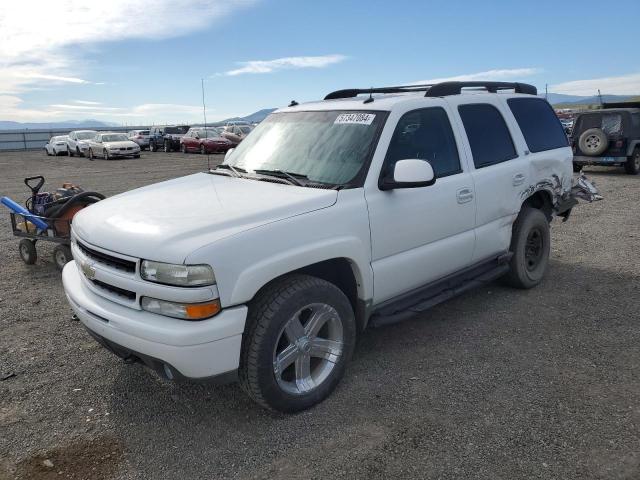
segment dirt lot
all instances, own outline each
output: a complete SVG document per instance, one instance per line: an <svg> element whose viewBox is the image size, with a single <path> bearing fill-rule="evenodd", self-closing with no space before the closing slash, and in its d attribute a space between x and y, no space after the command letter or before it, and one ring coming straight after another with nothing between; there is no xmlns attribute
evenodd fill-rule
<svg viewBox="0 0 640 480"><path fill-rule="evenodd" d="M332 397L313 410L293 416L274 416L255 407L235 385L220 387L166 383L141 367L126 365L97 345L71 317L48 246L39 245L40 258L35 266L25 266L17 255L17 241L10 234L7 214L0 215L0 473L0 478L246 479L255 478L386 478L586 479L640 479L640 177L631 177L618 170L587 169L605 196L605 201L576 209L568 223L554 222L551 273L538 289L518 292L495 284L440 305L427 314L397 325L364 333L346 377ZM27 175L44 174L51 189L68 180L108 195L206 168L204 156L145 152L141 159L108 162L64 157L50 158L40 152L0 154L0 192L22 202L27 192L21 180Z"/></svg>

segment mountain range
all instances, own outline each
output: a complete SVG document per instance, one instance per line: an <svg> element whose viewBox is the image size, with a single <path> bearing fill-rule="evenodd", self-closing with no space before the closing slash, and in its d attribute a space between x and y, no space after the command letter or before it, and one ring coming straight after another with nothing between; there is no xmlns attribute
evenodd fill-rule
<svg viewBox="0 0 640 480"><path fill-rule="evenodd" d="M73 120L54 122L30 123L26 123L10 121L0 121L0 130L36 129L57 128L67 128L74 129L94 127L103 128L122 126L117 123L89 119L85 120ZM582 105L599 104L601 100L599 96L586 96L570 95L554 93L548 93L546 97L548 101L554 106L559 105L567 107ZM262 109L244 117L234 117L217 122L209 123L214 126L224 125L229 122L245 121L251 123L259 123L275 110L275 108L269 108L267 109ZM638 95L616 95L602 94L602 102L622 102L640 98ZM544 94L538 95L545 98Z"/></svg>

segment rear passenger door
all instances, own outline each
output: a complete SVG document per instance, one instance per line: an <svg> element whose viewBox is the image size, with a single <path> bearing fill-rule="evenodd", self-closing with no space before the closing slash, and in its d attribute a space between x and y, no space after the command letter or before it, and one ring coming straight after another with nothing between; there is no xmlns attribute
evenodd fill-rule
<svg viewBox="0 0 640 480"><path fill-rule="evenodd" d="M474 169L472 175L476 193L477 211L475 224L476 244L473 256L473 263L488 259L509 250L513 222L520 208L522 192L528 187L529 173L528 163L523 151L519 151L513 138L520 139L519 132L513 131L505 120L506 107L500 98L488 99L483 98L483 102L458 104L457 109L463 129L466 134Z"/></svg>

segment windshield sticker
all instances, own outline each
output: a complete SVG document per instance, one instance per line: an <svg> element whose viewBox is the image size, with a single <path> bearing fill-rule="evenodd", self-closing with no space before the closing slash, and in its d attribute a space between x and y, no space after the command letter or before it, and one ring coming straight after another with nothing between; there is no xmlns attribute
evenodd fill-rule
<svg viewBox="0 0 640 480"><path fill-rule="evenodd" d="M350 124L371 125L376 115L368 113L349 113L347 114L339 114L333 124Z"/></svg>

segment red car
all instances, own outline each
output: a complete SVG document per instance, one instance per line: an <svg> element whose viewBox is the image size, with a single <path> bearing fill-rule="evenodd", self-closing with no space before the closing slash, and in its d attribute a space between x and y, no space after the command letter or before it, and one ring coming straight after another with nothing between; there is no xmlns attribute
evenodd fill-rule
<svg viewBox="0 0 640 480"><path fill-rule="evenodd" d="M180 149L182 153L193 152L200 152L201 154L214 153L225 153L233 146L232 142L221 136L220 130L214 127L192 127L180 140Z"/></svg>

